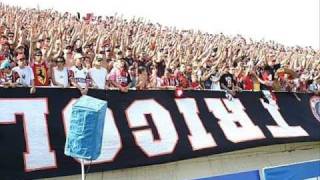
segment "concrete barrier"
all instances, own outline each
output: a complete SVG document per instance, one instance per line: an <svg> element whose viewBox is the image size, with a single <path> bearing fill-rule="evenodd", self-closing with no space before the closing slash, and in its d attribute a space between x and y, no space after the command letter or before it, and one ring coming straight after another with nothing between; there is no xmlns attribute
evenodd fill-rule
<svg viewBox="0 0 320 180"><path fill-rule="evenodd" d="M204 157L164 164L133 168L93 173L87 174L86 180L178 180L193 179L197 178L231 173L257 169L261 169L267 166L273 166L291 163L316 159L320 159L320 142L309 142L307 143L297 143L276 145L254 148L226 153ZM79 180L82 175L76 175L72 176L67 176L45 179L48 180Z"/></svg>

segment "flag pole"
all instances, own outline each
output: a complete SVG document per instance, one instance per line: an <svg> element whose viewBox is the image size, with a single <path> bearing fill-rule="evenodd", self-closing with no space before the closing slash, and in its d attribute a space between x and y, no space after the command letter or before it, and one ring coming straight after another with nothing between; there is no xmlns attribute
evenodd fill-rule
<svg viewBox="0 0 320 180"><path fill-rule="evenodd" d="M84 161L85 160L81 159L81 172L82 180L85 180L85 172L84 165Z"/></svg>

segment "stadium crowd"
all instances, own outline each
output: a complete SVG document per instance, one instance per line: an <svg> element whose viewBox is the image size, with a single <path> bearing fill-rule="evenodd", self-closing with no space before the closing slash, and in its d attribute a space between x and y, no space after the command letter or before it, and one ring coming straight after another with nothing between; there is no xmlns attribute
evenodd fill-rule
<svg viewBox="0 0 320 180"><path fill-rule="evenodd" d="M259 91L265 89L277 91L308 92L318 92L320 88L320 50L315 50L310 47L290 47L271 41L254 41L238 35L231 37L221 34L211 34L193 30L179 30L173 27L168 27L155 23L151 23L141 18L133 18L129 20L117 15L104 17L91 14L81 18L80 14L62 13L52 10L25 9L5 5L0 3L0 86L9 87L29 86L31 93L35 93L37 86L49 86L65 88L72 87L78 88L82 94L86 94L89 88L108 89L117 88L123 92L133 89L141 90L146 89L173 89L177 88L198 90L202 89L215 90L225 90L233 95L238 91L244 90L251 91Z"/></svg>

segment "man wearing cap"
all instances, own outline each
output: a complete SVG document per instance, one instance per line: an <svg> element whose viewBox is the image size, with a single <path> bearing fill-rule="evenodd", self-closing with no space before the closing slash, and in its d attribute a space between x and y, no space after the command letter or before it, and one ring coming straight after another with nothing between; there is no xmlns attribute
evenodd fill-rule
<svg viewBox="0 0 320 180"><path fill-rule="evenodd" d="M19 54L17 57L18 62L18 66L13 68L12 71L17 72L19 76L19 77L16 82L20 85L28 87L32 86L31 87L30 92L31 94L35 93L36 89L35 88L34 78L34 74L32 70L29 66L26 66L26 58L24 54Z"/></svg>
<svg viewBox="0 0 320 180"><path fill-rule="evenodd" d="M136 87L137 90L141 90L149 88L148 87L148 83L149 83L147 71L145 67L141 66L139 67L138 68L137 73L138 75L135 87Z"/></svg>
<svg viewBox="0 0 320 180"><path fill-rule="evenodd" d="M80 90L82 94L86 94L88 90L88 88L90 81L89 73L87 68L85 68L83 64L84 59L83 55L79 53L75 55L75 65L70 68L70 69L72 73L72 85L76 87Z"/></svg>
<svg viewBox="0 0 320 180"><path fill-rule="evenodd" d="M93 60L93 66L90 70L89 68L89 73L92 80L92 86L97 89L106 89L107 75L107 71L103 66L102 68L101 63L103 59L104 58L100 55L98 55L95 58L94 62Z"/></svg>
<svg viewBox="0 0 320 180"><path fill-rule="evenodd" d="M9 60L6 60L2 62L0 68L0 84L4 86L5 87L15 87L16 85L16 79L20 78L19 77L19 75L15 72L11 70L11 65Z"/></svg>
<svg viewBox="0 0 320 180"><path fill-rule="evenodd" d="M35 78L35 80L34 81L36 86L49 86L50 84L50 75L51 73L47 64L42 57L42 53L41 50L37 50L35 53L35 55L34 59L30 65L33 71Z"/></svg>

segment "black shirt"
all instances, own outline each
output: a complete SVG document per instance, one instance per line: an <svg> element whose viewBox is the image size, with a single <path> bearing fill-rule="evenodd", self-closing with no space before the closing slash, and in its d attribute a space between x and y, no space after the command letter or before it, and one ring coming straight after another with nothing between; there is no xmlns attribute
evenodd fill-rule
<svg viewBox="0 0 320 180"><path fill-rule="evenodd" d="M123 59L127 62L128 66L129 66L133 65L134 61L135 60L131 57L126 57Z"/></svg>
<svg viewBox="0 0 320 180"><path fill-rule="evenodd" d="M136 62L138 66L138 67L143 66L143 67L147 67L147 65L145 64L149 63L144 60L140 60L142 59L136 61Z"/></svg>
<svg viewBox="0 0 320 180"><path fill-rule="evenodd" d="M165 71L166 65L163 59L162 61L158 63L157 61L156 64L157 65L155 65L157 69L157 75L158 77L162 77L163 76Z"/></svg>
<svg viewBox="0 0 320 180"><path fill-rule="evenodd" d="M277 71L281 66L280 64L276 64L273 66L267 66L269 65L265 66L264 70L265 69L267 72L268 70L268 73L272 75L272 80L274 80L274 77Z"/></svg>
<svg viewBox="0 0 320 180"><path fill-rule="evenodd" d="M223 74L220 78L220 80L219 80L221 88L223 87L221 85L224 84L227 88L232 89L233 85L235 85L236 81L235 83L234 77L233 75L229 73L227 73Z"/></svg>

